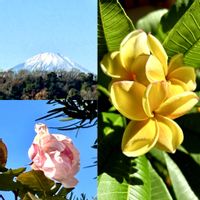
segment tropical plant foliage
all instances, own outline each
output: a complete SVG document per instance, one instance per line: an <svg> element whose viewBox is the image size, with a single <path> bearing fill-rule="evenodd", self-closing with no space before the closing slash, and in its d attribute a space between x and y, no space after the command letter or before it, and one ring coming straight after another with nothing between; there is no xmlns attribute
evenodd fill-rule
<svg viewBox="0 0 200 200"><path fill-rule="evenodd" d="M51 99L68 98L73 96L77 97L81 97L86 100L93 100L97 98L96 85L96 78L94 74L90 73L86 74L77 70L68 71L50 72L39 71L31 72L24 70L15 73L11 71L5 72L0 72L0 99L33 99Z"/></svg>
<svg viewBox="0 0 200 200"><path fill-rule="evenodd" d="M199 144L200 138L200 128L199 124L200 116L198 103L191 113L177 119L176 121L181 127L184 133L184 141L175 154L169 154L156 149L151 150L148 154L135 158L129 158L122 154L121 147L121 141L124 130L129 121L120 114L113 108L109 98L109 91L108 91L110 79L104 75L99 66L99 85L98 87L100 91L99 106L98 153L98 199L103 200L109 200L113 199L118 200L173 200L188 200L200 198L200 182L198 178L200 175L200 148ZM130 20L125 11L118 0L99 0L98 9L98 34L99 62L105 53L118 50L121 42L126 35L136 28L141 28L147 32L152 32L162 43L170 58L177 53L183 53L185 64L195 68L197 76L197 88L195 92L199 94L200 85L199 78L199 71L200 61L199 57L200 39L200 0L177 0L175 4L168 10L162 10L154 11L143 17L134 23Z"/></svg>

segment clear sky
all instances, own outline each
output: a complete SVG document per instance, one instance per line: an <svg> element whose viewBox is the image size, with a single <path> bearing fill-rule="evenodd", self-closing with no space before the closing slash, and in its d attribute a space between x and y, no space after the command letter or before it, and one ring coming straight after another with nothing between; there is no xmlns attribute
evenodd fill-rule
<svg viewBox="0 0 200 200"><path fill-rule="evenodd" d="M27 59L37 54L44 52L48 52L59 53L68 57L90 71L96 73L97 69L97 1L93 0L71 0L15 0L17 1L0 0L0 68L9 68L21 63Z"/></svg>
<svg viewBox="0 0 200 200"><path fill-rule="evenodd" d="M1 123L0 128L0 136L6 144L8 149L8 161L6 167L11 168L28 167L28 163L30 163L27 153L30 146L36 134L34 130L35 120L40 117L46 115L48 110L50 110L56 107L51 105L46 104L47 101L41 100L23 100L25 101L17 100L0 100L0 108L1 112L0 119ZM50 130L50 133L60 133L68 136L72 139L74 144L80 152L81 160L80 170L76 177L79 181L79 183L74 190L74 192L79 198L81 193L86 193L88 199L92 199L96 194L97 186L95 177L97 176L97 167L84 168L91 165L97 159L96 150L90 147L94 144L94 142L97 136L97 127L91 127L93 128L80 129L78 134L76 138L76 131L64 131ZM44 123L48 126L63 126L66 122L62 122L57 119L53 119L51 120L42 120L39 122ZM7 193L0 191L0 192L6 199L10 200L14 199L13 193Z"/></svg>

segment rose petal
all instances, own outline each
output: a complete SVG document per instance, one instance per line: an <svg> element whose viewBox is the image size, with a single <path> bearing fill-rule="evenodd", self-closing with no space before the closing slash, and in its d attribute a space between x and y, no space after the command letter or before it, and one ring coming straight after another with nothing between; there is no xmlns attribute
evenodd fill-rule
<svg viewBox="0 0 200 200"><path fill-rule="evenodd" d="M197 95L193 92L186 92L176 95L173 96L169 98L163 103L161 105L156 111L157 114L168 117L172 119L174 119L183 115L189 111L198 101L199 99Z"/></svg>
<svg viewBox="0 0 200 200"><path fill-rule="evenodd" d="M158 140L156 146L157 147L162 150L169 152L174 153L179 145L182 143L183 139L183 133L181 129L178 125L177 123L170 119L162 116L157 115L156 118L159 129L159 135Z"/></svg>
<svg viewBox="0 0 200 200"><path fill-rule="evenodd" d="M143 106L145 112L148 117L153 117L154 115L153 111L155 111L165 99L167 95L168 89L168 83L164 81L160 82L157 82L150 84L149 85L146 89L144 96L142 100Z"/></svg>
<svg viewBox="0 0 200 200"><path fill-rule="evenodd" d="M167 63L168 57L162 45L159 40L152 35L150 34L148 34L147 39L148 37L147 41L148 45L150 49L150 50L154 56L156 56L161 63L163 68L164 73L166 76L168 69Z"/></svg>
<svg viewBox="0 0 200 200"><path fill-rule="evenodd" d="M150 53L149 49L147 45L147 37L146 33L141 30L135 30L126 36L123 40L120 46L120 55L123 66L127 67L131 65L134 59L138 56L142 54L146 54L149 55Z"/></svg>
<svg viewBox="0 0 200 200"><path fill-rule="evenodd" d="M195 90L196 86L196 81L195 83L196 77L196 76L194 68L190 67L182 67L178 68L173 71L169 74L168 74L167 78L170 79L175 79L179 80L183 82L187 85L187 89L188 91L192 91Z"/></svg>
<svg viewBox="0 0 200 200"><path fill-rule="evenodd" d="M147 117L143 109L142 104L142 98L144 94L145 90L145 86L137 82L129 81L122 81L118 82L114 82L111 87L111 92L110 94L112 102L116 109L120 112L125 116L130 119L135 120L142 120L147 119Z"/></svg>
<svg viewBox="0 0 200 200"><path fill-rule="evenodd" d="M121 62L119 52L112 52L114 53L109 53L104 56L100 64L102 69L105 74L114 78L129 79L129 75L126 70L123 66Z"/></svg>
<svg viewBox="0 0 200 200"><path fill-rule="evenodd" d="M65 188L71 188L75 187L78 182L78 180L76 178L72 177L67 177L64 179L60 180L60 181L63 185Z"/></svg>
<svg viewBox="0 0 200 200"><path fill-rule="evenodd" d="M148 60L146 64L146 74L147 78L149 81L150 82L161 81L165 80L165 73L163 69L163 65L160 62L155 56L151 55Z"/></svg>
<svg viewBox="0 0 200 200"><path fill-rule="evenodd" d="M158 137L158 128L154 119L148 119L150 120L140 121L131 121L126 128L122 139L122 150L125 155L130 157L134 157L142 155L146 153L156 144Z"/></svg>
<svg viewBox="0 0 200 200"><path fill-rule="evenodd" d="M58 141L53 135L49 134L48 135L46 134L47 135L42 135L40 138L40 145L41 149L45 152L50 152L58 150L59 151L63 151L65 149L65 145L59 142Z"/></svg>

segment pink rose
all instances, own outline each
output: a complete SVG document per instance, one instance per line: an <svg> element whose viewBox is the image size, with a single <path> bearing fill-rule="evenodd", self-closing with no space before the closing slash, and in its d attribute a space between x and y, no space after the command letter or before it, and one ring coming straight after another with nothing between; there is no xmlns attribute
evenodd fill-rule
<svg viewBox="0 0 200 200"><path fill-rule="evenodd" d="M75 174L79 171L80 162L80 158L78 150L74 146L71 139L61 134L49 134L47 126L44 124L40 123L35 125L35 130L37 134L34 139L33 143L29 149L28 154L33 163L31 166L34 170L39 170L43 171L46 176L57 181L62 183L65 188L71 188L75 186L78 182L76 178L74 178Z"/></svg>

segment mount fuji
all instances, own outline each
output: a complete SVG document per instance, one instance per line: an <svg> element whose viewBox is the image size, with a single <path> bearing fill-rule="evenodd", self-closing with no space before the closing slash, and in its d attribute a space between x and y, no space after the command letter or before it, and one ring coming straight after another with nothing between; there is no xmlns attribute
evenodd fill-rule
<svg viewBox="0 0 200 200"><path fill-rule="evenodd" d="M74 62L73 62L67 57L63 56L58 53L54 53L46 52L44 53L38 54L28 59L24 62L15 66L10 69L11 70L15 72L17 72L21 70L36 71L59 71L63 70L65 71L78 70L82 72L89 73L89 71L78 64Z"/></svg>

